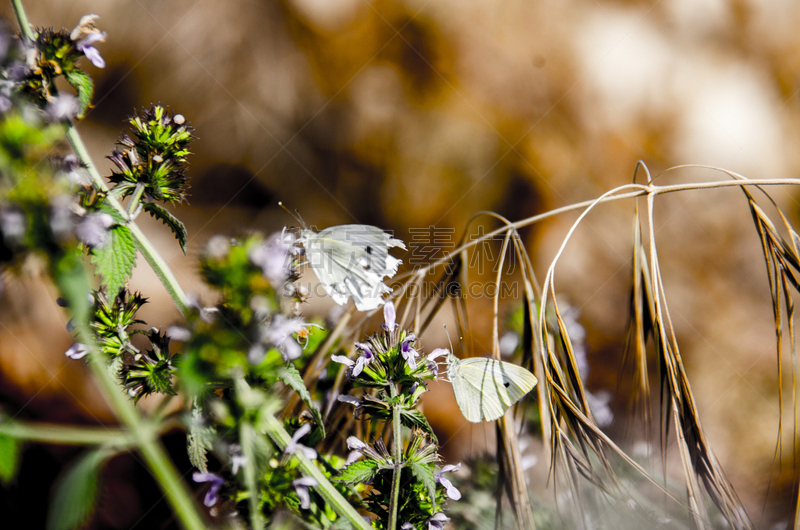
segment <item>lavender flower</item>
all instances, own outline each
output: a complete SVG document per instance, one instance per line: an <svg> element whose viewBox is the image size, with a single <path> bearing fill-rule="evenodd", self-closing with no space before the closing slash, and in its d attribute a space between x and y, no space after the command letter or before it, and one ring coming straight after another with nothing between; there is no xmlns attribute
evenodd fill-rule
<svg viewBox="0 0 800 530"><path fill-rule="evenodd" d="M294 454L298 449L308 458L312 460L317 459L317 452L313 449L299 443L297 442L311 430L311 424L306 423L297 430L292 437L291 440L285 449L285 454Z"/></svg>
<svg viewBox="0 0 800 530"><path fill-rule="evenodd" d="M73 232L76 220L76 215L73 210L74 206L72 197L65 195L60 195L51 200L49 222L51 231L57 240L66 240L72 237Z"/></svg>
<svg viewBox="0 0 800 530"><path fill-rule="evenodd" d="M204 504L206 507L210 507L217 503L219 499L219 495L218 494L222 486L225 482L223 478L213 473L207 473L195 472L193 475L193 480L198 483L205 482L211 482L211 486L204 499Z"/></svg>
<svg viewBox="0 0 800 530"><path fill-rule="evenodd" d="M85 216L77 225L75 229L76 236L84 243L89 246L95 248L101 248L107 244L109 239L109 229L115 224L114 219L109 213L92 213Z"/></svg>
<svg viewBox="0 0 800 530"><path fill-rule="evenodd" d="M49 99L44 111L44 116L47 122L56 122L64 120L70 120L76 117L80 111L80 107L77 99L69 94L63 93Z"/></svg>
<svg viewBox="0 0 800 530"><path fill-rule="evenodd" d="M286 360L293 360L299 358L302 353L302 348L292 336L294 334L305 330L309 325L300 318L295 317L290 319L281 314L277 314L273 319L269 326L262 332L262 341L273 345L278 349Z"/></svg>
<svg viewBox="0 0 800 530"><path fill-rule="evenodd" d="M85 168L74 153L65 156L61 162L61 166L60 171L64 173L71 184L79 186L90 186L92 182L91 178Z"/></svg>
<svg viewBox="0 0 800 530"><path fill-rule="evenodd" d="M358 399L348 395L339 395L336 399L340 402L348 403L358 407L362 405L362 401ZM332 356L335 357L339 357L346 360L352 365L353 361L351 361L345 357L341 356ZM337 359L332 359L335 361ZM336 362L341 362L340 360Z"/></svg>
<svg viewBox="0 0 800 530"><path fill-rule="evenodd" d="M241 451L241 446L238 444L231 444L229 448L229 453L231 456L232 474L236 475L239 469L240 468L246 465L248 460L246 455L243 455Z"/></svg>
<svg viewBox="0 0 800 530"><path fill-rule="evenodd" d="M207 241L204 251L205 255L213 259L220 260L224 259L229 255L230 249L230 239L221 235L214 235Z"/></svg>
<svg viewBox="0 0 800 530"><path fill-rule="evenodd" d="M17 243L23 243L27 229L27 220L25 215L22 211L15 208L2 208L0 211L0 230L6 243L8 244Z"/></svg>
<svg viewBox="0 0 800 530"><path fill-rule="evenodd" d="M451 519L446 516L443 513L439 512L429 519L428 520L428 530L444 530L445 524Z"/></svg>
<svg viewBox="0 0 800 530"><path fill-rule="evenodd" d="M402 342L400 350L401 354L408 364L411 369L416 369L417 365L415 359L418 353L410 344L415 341L416 338L413 333L410 333Z"/></svg>
<svg viewBox="0 0 800 530"><path fill-rule="evenodd" d="M441 348L437 348L427 356L427 368L432 372L435 377L438 376L438 364L436 360L439 356L450 354L449 350Z"/></svg>
<svg viewBox="0 0 800 530"><path fill-rule="evenodd" d="M364 367L372 361L375 357L367 344L363 343L356 343L355 346L362 351L362 353L355 362L355 366L352 370L352 374L354 377L359 375L363 370Z"/></svg>
<svg viewBox="0 0 800 530"><path fill-rule="evenodd" d="M309 488L318 485L318 482L312 477L303 477L292 482L295 487L297 494L301 502L301 509L307 510L310 506L310 493Z"/></svg>
<svg viewBox="0 0 800 530"><path fill-rule="evenodd" d="M89 348L85 345L81 343L75 343L66 350L65 355L73 360L78 360L86 356L89 352Z"/></svg>
<svg viewBox="0 0 800 530"><path fill-rule="evenodd" d="M445 465L440 472L436 474L435 481L445 487L447 496L451 499L456 501L461 498L461 494L458 489L454 487L450 481L443 476L444 473L457 471L461 467L460 463L456 465Z"/></svg>
<svg viewBox="0 0 800 530"><path fill-rule="evenodd" d="M414 530L414 528L413 524L409 523L405 523L401 526L401 530Z"/></svg>
<svg viewBox="0 0 800 530"><path fill-rule="evenodd" d="M95 24L95 20L100 17L97 15L92 14L83 16L76 27L72 31L70 35L70 39L77 42L76 49L84 54L92 63L96 68L104 68L106 64L104 60L100 55L98 50L92 46L94 43L106 41L107 33L99 31Z"/></svg>
<svg viewBox="0 0 800 530"><path fill-rule="evenodd" d="M169 327L168 327L165 333L168 338L175 341L180 342L188 342L192 336L191 331L186 328L181 326L174 325Z"/></svg>
<svg viewBox="0 0 800 530"><path fill-rule="evenodd" d="M366 447L367 449L367 444L362 441L355 436L351 436L347 438L346 444L349 450L353 451L362 452Z"/></svg>
<svg viewBox="0 0 800 530"><path fill-rule="evenodd" d="M393 302L389 301L384 306L384 313L385 323L383 326L390 331L392 331L400 326L396 322L396 313L395 308Z"/></svg>
<svg viewBox="0 0 800 530"><path fill-rule="evenodd" d="M291 232L283 232L274 234L268 238L265 242L251 250L248 257L253 264L261 268L263 276L274 286L280 286L292 275L292 262L291 251L294 247L295 241L295 237Z"/></svg>
<svg viewBox="0 0 800 530"><path fill-rule="evenodd" d="M199 298L195 293L189 293L186 297L186 303L189 308L199 313L200 320L207 324L213 323L216 318L216 314L219 313L219 309L215 307L203 307Z"/></svg>

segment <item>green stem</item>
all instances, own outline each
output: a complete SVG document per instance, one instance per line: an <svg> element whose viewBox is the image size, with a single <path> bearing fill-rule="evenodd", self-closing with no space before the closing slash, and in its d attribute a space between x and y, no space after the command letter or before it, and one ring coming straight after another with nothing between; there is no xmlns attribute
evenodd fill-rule
<svg viewBox="0 0 800 530"><path fill-rule="evenodd" d="M27 39L31 40L35 40L34 34L31 28L26 14L22 4L21 0L12 0L12 5L22 33Z"/></svg>
<svg viewBox="0 0 800 530"><path fill-rule="evenodd" d="M335 488L314 462L306 457L300 450L293 454L304 474L313 478L317 481L316 490L334 509L338 514L348 520L358 530L371 530L371 526ZM267 434L278 446L283 451L292 439L279 420L272 416L268 416L266 421L267 425Z"/></svg>
<svg viewBox="0 0 800 530"><path fill-rule="evenodd" d="M400 482L403 464L402 459L402 435L401 412L401 407L397 402L393 406L393 466L394 464L389 513L388 530L396 530L397 524L400 487ZM391 398L397 398L398 394L396 387L393 383L390 387Z"/></svg>
<svg viewBox="0 0 800 530"><path fill-rule="evenodd" d="M256 468L255 461L256 457L253 445L253 441L256 436L256 431L250 423L243 421L240 426L240 440L242 453L252 465L245 465L243 469L245 481L248 491L248 501L250 512L250 516L251 526L253 530L261 530L265 527L265 523L262 512L259 508L259 494L257 484Z"/></svg>
<svg viewBox="0 0 800 530"><path fill-rule="evenodd" d="M130 432L124 429L100 427L79 427L45 423L40 423L12 420L8 420L0 426L0 434L16 439L55 444L74 445L113 445L126 447L134 444L133 437Z"/></svg>
<svg viewBox="0 0 800 530"><path fill-rule="evenodd" d="M133 194L129 200L128 209L128 217L131 221L134 219L134 215L138 207L145 188L144 182L137 182L135 189Z"/></svg>

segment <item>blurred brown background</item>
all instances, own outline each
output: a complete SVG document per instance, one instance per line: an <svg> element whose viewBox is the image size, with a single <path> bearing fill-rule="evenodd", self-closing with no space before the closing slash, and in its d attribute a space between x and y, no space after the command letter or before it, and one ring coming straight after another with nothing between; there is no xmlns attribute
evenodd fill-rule
<svg viewBox="0 0 800 530"><path fill-rule="evenodd" d="M269 232L293 222L276 201L298 208L308 223L319 227L353 222L379 225L409 242L414 228L455 229L453 240L461 236L466 220L478 210L493 210L514 220L596 196L630 181L636 160L643 159L654 174L679 163L713 164L756 178L795 177L798 167L800 43L800 6L791 0L529 1L411 0L161 1L25 1L33 25L72 28L83 14L96 13L109 41L98 46L108 65L103 71L84 65L96 81L95 108L79 126L101 171L111 170L105 159L132 109L160 102L185 115L196 128L189 203L174 210L190 230L189 255L183 256L169 233L154 221L140 219L188 291L211 297L198 280L195 257L214 233L233 235L251 229ZM778 423L778 397L773 324L763 260L742 192L726 190L681 194L657 199L657 235L669 302L701 417L717 455L759 526L782 520L791 509L790 482L775 482L774 450ZM0 393L8 411L31 419L91 423L112 421L83 366L62 356L70 341L51 288L29 277L10 281L0 312ZM630 279L631 203L604 206L586 219L561 261L556 288L579 312L587 331L590 390L617 389ZM565 215L523 233L541 276L576 215ZM152 299L143 316L151 325L167 326L180 318L150 270L140 266L130 284ZM431 394L450 404L426 410L448 437L462 426L453 422L452 393L442 385ZM462 430L447 449L455 459L486 443L486 434ZM625 424L625 400L611 403L617 418L609 429L625 444L643 438ZM489 344L488 304L472 302L475 344ZM708 171L686 170L665 177L663 183L724 178ZM796 192L774 189L780 203L796 219ZM444 344L443 333L426 338L426 349ZM324 315L329 305L312 304L310 312ZM109 527L131 526L109 517ZM10 18L10 6L3 2L0 12Z"/></svg>

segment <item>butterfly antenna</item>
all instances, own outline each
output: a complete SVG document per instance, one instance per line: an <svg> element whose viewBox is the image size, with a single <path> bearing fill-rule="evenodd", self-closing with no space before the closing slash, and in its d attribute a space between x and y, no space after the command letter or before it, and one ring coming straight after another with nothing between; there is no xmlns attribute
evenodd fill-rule
<svg viewBox="0 0 800 530"><path fill-rule="evenodd" d="M446 324L442 326L443 327L445 331L448 338L449 343L450 345L451 351L454 355L454 347L451 338L447 329Z"/></svg>
<svg viewBox="0 0 800 530"><path fill-rule="evenodd" d="M307 226L300 214L298 209L295 209L294 212L290 211L283 203L283 202L279 200L278 205L297 221L298 221L303 228L307 230Z"/></svg>

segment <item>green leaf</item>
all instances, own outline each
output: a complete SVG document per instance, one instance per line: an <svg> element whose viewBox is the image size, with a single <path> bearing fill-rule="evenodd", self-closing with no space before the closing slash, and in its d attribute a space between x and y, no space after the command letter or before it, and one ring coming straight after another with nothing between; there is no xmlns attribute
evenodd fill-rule
<svg viewBox="0 0 800 530"><path fill-rule="evenodd" d="M187 437L188 445L187 449L190 460L193 466L203 473L207 473L207 451L212 449L213 436L217 430L204 424L202 410L197 400L195 398L192 411L192 420L189 426L189 433Z"/></svg>
<svg viewBox="0 0 800 530"><path fill-rule="evenodd" d="M373 460L365 459L352 463L341 471L340 475L334 478L335 481L344 483L350 485L357 485L368 481L375 477L379 470L379 463Z"/></svg>
<svg viewBox="0 0 800 530"><path fill-rule="evenodd" d="M161 221L171 229L179 243L184 254L186 254L187 234L184 224L164 208L156 203L142 203L143 209L149 213L153 217Z"/></svg>
<svg viewBox="0 0 800 530"><path fill-rule="evenodd" d="M285 365L278 368L277 373L280 379L288 386L293 389L309 408L314 417L317 424L321 431L321 437L324 438L326 434L323 419L321 413L313 401L297 368L290 362Z"/></svg>
<svg viewBox="0 0 800 530"><path fill-rule="evenodd" d="M93 91L93 84L91 78L84 72L78 69L74 69L65 72L65 76L70 85L76 90L79 104L79 109L78 118L83 118L91 102Z"/></svg>
<svg viewBox="0 0 800 530"><path fill-rule="evenodd" d="M416 427L429 435L434 443L438 444L438 441L432 429L425 416L418 410L413 409L411 410L401 410L401 422L403 425L412 429Z"/></svg>
<svg viewBox="0 0 800 530"><path fill-rule="evenodd" d="M436 486L434 474L431 466L427 466L416 462L410 462L409 466L412 472L427 490L431 500L431 504L435 505Z"/></svg>
<svg viewBox="0 0 800 530"><path fill-rule="evenodd" d="M20 450L20 442L17 440L6 435L0 434L0 482L7 485L14 478L18 466Z"/></svg>
<svg viewBox="0 0 800 530"><path fill-rule="evenodd" d="M107 450L95 450L86 454L74 465L60 477L55 487L54 493L47 516L46 530L72 530L78 527L87 520L93 509L97 494L99 474L103 464L111 455Z"/></svg>
<svg viewBox="0 0 800 530"><path fill-rule="evenodd" d="M83 262L77 252L67 252L51 265L51 273L53 277L61 295L67 300L69 309L71 310L74 322L78 325L82 325L88 322L90 306L87 297L89 290L89 282Z"/></svg>
<svg viewBox="0 0 800 530"><path fill-rule="evenodd" d="M109 242L101 248L96 248L92 250L93 255L91 260L96 266L96 271L101 275L103 284L110 296L115 296L124 285L126 280L130 277L135 263L136 250L133 238L129 229L123 225L118 225L109 230Z"/></svg>

